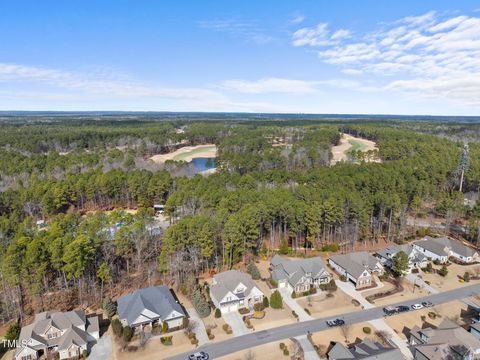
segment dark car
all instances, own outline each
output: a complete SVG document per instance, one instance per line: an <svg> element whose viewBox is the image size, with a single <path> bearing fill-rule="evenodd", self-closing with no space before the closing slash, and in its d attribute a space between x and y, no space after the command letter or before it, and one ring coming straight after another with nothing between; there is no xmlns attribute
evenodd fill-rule
<svg viewBox="0 0 480 360"><path fill-rule="evenodd" d="M383 308L385 315L390 316L398 313L398 307L394 307L391 306Z"/></svg>
<svg viewBox="0 0 480 360"><path fill-rule="evenodd" d="M422 304L425 308L430 307L432 307L434 304L433 303L429 301L424 301L426 302L422 302Z"/></svg>
<svg viewBox="0 0 480 360"><path fill-rule="evenodd" d="M410 309L410 307L406 306L399 306L397 308L399 313L400 312L408 312Z"/></svg>
<svg viewBox="0 0 480 360"><path fill-rule="evenodd" d="M327 325L330 327L340 326L345 324L344 320L340 319L336 319L334 320L330 320L326 321Z"/></svg>
<svg viewBox="0 0 480 360"><path fill-rule="evenodd" d="M199 351L189 355L188 358L190 360L207 360L209 359L209 355L203 351Z"/></svg>

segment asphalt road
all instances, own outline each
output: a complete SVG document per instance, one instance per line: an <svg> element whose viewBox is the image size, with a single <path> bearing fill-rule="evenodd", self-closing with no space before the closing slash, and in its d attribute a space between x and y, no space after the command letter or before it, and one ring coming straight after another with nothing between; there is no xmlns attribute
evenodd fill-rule
<svg viewBox="0 0 480 360"><path fill-rule="evenodd" d="M301 322L261 331L253 332L249 334L236 337L220 342L207 344L198 348L194 351L204 351L210 355L210 359L214 359L222 356L268 343L298 336L304 335L308 332L312 333L322 331L327 329L326 321L335 317L343 319L346 323L351 324L363 322L384 317L382 307L371 309L353 312L341 315ZM413 304L425 301L429 301L435 304L440 304L469 297L480 294L480 284L458 288L457 289L407 301L391 305L405 305L410 306ZM185 360L192 352L180 354L176 356L168 358L170 360Z"/></svg>

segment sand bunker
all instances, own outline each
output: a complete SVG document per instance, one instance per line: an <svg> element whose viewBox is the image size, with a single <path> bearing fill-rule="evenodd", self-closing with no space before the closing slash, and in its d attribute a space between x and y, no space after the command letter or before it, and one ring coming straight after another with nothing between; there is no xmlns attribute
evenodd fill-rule
<svg viewBox="0 0 480 360"><path fill-rule="evenodd" d="M343 134L339 145L332 147L332 151L333 157L331 161L332 165L338 162L348 160L348 152L352 150L360 150L364 152L377 149L375 142L366 139L355 137L351 135L347 134ZM379 162L379 159L371 159L365 161L375 162Z"/></svg>
<svg viewBox="0 0 480 360"><path fill-rule="evenodd" d="M192 146L188 146L180 148L173 152L165 154L160 154L152 156L150 159L158 163L162 163L168 160L180 161L184 161L189 162L196 158L211 158L216 157L217 151L217 147L213 144L206 144L204 145Z"/></svg>

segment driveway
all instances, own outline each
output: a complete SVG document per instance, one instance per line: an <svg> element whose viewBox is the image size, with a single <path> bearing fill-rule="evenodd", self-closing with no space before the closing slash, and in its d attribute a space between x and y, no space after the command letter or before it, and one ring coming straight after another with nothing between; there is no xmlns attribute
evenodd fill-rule
<svg viewBox="0 0 480 360"><path fill-rule="evenodd" d="M189 308L187 309L186 309L189 316L189 322L194 324L192 329L193 331L196 335L196 337L199 342L199 346L209 342L208 336L203 322L194 308Z"/></svg>
<svg viewBox="0 0 480 360"><path fill-rule="evenodd" d="M303 350L304 356L304 360L320 360L320 358L314 348L311 342L308 340L307 335L303 335L295 338L299 343Z"/></svg>
<svg viewBox="0 0 480 360"><path fill-rule="evenodd" d="M108 360L112 352L112 339L110 335L103 335L92 348L89 356L88 357L89 360Z"/></svg>
<svg viewBox="0 0 480 360"><path fill-rule="evenodd" d="M400 338L398 334L382 319L375 319L368 322L378 330L383 331L388 334L389 340L397 346L401 351L404 356L408 359L413 359L413 356L406 342ZM337 287L344 292L349 296L357 300L361 304L364 309L372 309L376 308L376 306L367 301L355 288L351 282L343 282L339 280L336 280Z"/></svg>
<svg viewBox="0 0 480 360"><path fill-rule="evenodd" d="M291 294L288 289L284 288L279 288L281 289L278 289L282 296L284 303L286 303L288 307L292 310L298 315L300 323L301 322L311 320L314 318L312 317L306 313L304 309L298 304L296 300L291 297Z"/></svg>
<svg viewBox="0 0 480 360"><path fill-rule="evenodd" d="M230 312L222 314L222 317L227 324L231 327L233 334L233 336L239 336L247 334L251 332L246 326L242 319L242 315L241 315L236 311L232 312Z"/></svg>

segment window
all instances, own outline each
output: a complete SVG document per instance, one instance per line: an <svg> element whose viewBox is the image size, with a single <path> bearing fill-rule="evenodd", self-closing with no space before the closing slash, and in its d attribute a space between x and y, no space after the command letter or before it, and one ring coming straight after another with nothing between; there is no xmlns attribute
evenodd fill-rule
<svg viewBox="0 0 480 360"><path fill-rule="evenodd" d="M32 355L30 354L25 356L24 357L23 355L21 359L24 360L32 360Z"/></svg>

